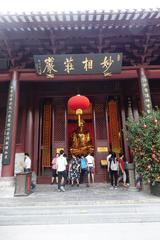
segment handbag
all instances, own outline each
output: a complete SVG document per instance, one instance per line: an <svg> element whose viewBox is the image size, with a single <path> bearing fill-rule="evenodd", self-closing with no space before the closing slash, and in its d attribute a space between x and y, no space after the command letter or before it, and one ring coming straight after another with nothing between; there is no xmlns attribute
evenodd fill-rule
<svg viewBox="0 0 160 240"><path fill-rule="evenodd" d="M108 164L107 160L105 159L101 160L100 159L100 163L102 167L106 167Z"/></svg>

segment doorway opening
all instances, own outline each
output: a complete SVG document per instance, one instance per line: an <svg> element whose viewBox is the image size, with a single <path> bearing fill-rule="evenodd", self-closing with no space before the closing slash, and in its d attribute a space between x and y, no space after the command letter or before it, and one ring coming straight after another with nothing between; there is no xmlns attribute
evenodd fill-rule
<svg viewBox="0 0 160 240"><path fill-rule="evenodd" d="M92 104L90 104L90 106L88 109L84 110L80 120L80 126L78 126L78 120L74 110L68 109L68 117L67 121L68 131L68 154L69 156L73 154L77 156L79 156L83 154L86 155L90 152L91 153L95 152L94 151L94 134L93 119Z"/></svg>

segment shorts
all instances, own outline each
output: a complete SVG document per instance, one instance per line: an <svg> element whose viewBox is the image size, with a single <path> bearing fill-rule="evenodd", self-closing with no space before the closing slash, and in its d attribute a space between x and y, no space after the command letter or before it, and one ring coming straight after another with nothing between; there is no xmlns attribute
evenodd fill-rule
<svg viewBox="0 0 160 240"><path fill-rule="evenodd" d="M60 178L64 177L65 181L67 178L67 171L66 170L58 172L58 178Z"/></svg>
<svg viewBox="0 0 160 240"><path fill-rule="evenodd" d="M88 173L94 173L94 168L90 166L89 168L88 166Z"/></svg>
<svg viewBox="0 0 160 240"><path fill-rule="evenodd" d="M52 177L57 177L57 170L56 169L52 169Z"/></svg>

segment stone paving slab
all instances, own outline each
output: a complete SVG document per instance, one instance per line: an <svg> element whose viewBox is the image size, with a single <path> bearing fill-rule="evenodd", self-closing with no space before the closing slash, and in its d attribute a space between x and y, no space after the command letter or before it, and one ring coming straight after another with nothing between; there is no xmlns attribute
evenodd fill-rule
<svg viewBox="0 0 160 240"><path fill-rule="evenodd" d="M46 225L55 224L76 224L97 223L109 223L124 222L128 223L135 222L160 222L160 198L143 192L139 192L134 188L128 188L128 189L121 187L116 190L111 190L110 185L104 184L95 184L88 188L84 185L71 187L72 186L66 186L66 192L57 192L57 185L38 185L35 190L35 192L26 197L2 198L0 200L0 225L35 225L48 224Z"/></svg>
<svg viewBox="0 0 160 240"><path fill-rule="evenodd" d="M50 206L59 205L90 205L90 204L94 205L105 204L103 205L112 204L126 204L149 203L153 202L156 203L160 203L160 197L155 196L144 192L139 192L134 188L128 188L120 187L116 190L111 190L109 184L96 183L88 188L83 184L78 187L76 186L72 187L69 185L66 186L66 192L57 192L57 185L38 185L33 193L27 196L22 196L10 198L0 196L2 199L0 202L0 207L11 206L19 204L19 206L23 205L24 206L41 206L46 205Z"/></svg>

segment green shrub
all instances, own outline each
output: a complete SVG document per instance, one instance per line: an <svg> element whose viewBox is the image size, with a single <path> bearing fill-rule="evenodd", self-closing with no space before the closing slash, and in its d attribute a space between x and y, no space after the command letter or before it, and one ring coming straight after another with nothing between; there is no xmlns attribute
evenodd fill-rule
<svg viewBox="0 0 160 240"><path fill-rule="evenodd" d="M139 119L138 121L128 119L126 125L127 123L127 132L128 142L133 154L136 167L136 171L143 176L144 181L150 183L154 184L156 181L160 181L160 110L159 109L155 110L154 110L149 114L144 113Z"/></svg>

